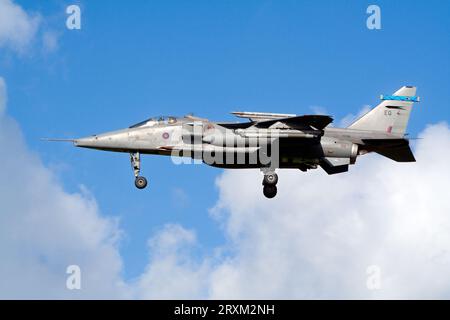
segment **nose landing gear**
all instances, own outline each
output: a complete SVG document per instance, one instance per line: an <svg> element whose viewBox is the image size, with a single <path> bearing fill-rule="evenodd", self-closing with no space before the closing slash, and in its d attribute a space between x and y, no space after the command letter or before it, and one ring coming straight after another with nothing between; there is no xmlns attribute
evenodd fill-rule
<svg viewBox="0 0 450 320"><path fill-rule="evenodd" d="M265 197L270 199L275 197L277 193L277 189L276 185L278 181L278 176L275 172L271 171L269 172L264 172L264 176L262 184L263 184L263 193Z"/></svg>
<svg viewBox="0 0 450 320"><path fill-rule="evenodd" d="M148 183L146 178L142 176L140 176L140 166L141 162L140 159L140 155L139 151L134 153L130 153L130 159L132 167L134 172L135 178L135 184L136 188L141 189L147 188L146 187Z"/></svg>

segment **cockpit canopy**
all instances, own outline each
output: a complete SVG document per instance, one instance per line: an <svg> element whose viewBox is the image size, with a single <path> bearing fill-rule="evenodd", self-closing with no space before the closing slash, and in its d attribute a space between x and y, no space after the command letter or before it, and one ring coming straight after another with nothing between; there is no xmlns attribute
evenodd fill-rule
<svg viewBox="0 0 450 320"><path fill-rule="evenodd" d="M146 120L140 122L131 126L130 127L130 128L134 128L146 126L152 126L160 124L174 124L177 122L177 118L173 116L160 116L158 117L153 117Z"/></svg>

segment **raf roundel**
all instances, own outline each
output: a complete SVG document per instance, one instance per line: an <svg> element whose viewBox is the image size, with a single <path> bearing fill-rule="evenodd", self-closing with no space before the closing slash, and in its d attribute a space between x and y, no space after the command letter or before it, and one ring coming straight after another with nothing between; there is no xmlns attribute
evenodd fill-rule
<svg viewBox="0 0 450 320"><path fill-rule="evenodd" d="M164 132L162 136L164 139L168 139L169 137L169 133L165 132Z"/></svg>

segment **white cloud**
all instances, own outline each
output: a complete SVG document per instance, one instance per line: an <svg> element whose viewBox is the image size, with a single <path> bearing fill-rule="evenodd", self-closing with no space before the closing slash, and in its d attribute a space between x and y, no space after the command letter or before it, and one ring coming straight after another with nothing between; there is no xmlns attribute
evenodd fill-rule
<svg viewBox="0 0 450 320"><path fill-rule="evenodd" d="M2 116L2 115L6 109L7 98L6 85L6 84L3 78L1 76L0 78L0 116Z"/></svg>
<svg viewBox="0 0 450 320"><path fill-rule="evenodd" d="M153 279L171 279L171 273L181 283L195 279L191 284L192 289L179 292L176 285L171 293L166 291L165 296L178 294L185 298L201 297L206 291L209 298L450 298L450 232L450 199L448 195L450 184L450 171L447 163L450 156L450 130L447 124L442 123L427 127L414 149L418 163L397 163L376 155L365 156L346 174L329 176L319 169L306 174L293 170L280 171L279 195L273 200L264 199L261 190L261 174L257 171L227 171L216 180L220 193L220 198L212 213L223 225L227 243L221 256L197 260L184 254L180 256L172 253L165 256L162 249L160 259L152 260L148 268ZM381 290L367 290L367 268L373 264L381 268ZM160 261L165 261L164 267L158 268ZM183 232L176 228L174 236Z"/></svg>
<svg viewBox="0 0 450 320"><path fill-rule="evenodd" d="M123 297L128 295L128 290L120 276L122 261L117 248L117 240L120 234L116 220L102 217L94 199L84 191L72 194L65 192L51 171L42 164L37 156L28 150L24 142L18 125L5 114L0 114L0 149L5 151L0 162L0 298L58 298ZM73 264L80 265L82 274L82 291L68 291L65 286L67 276L66 267ZM5 100L4 80L0 77L0 103Z"/></svg>
<svg viewBox="0 0 450 320"><path fill-rule="evenodd" d="M10 0L0 0L0 47L6 47L21 53L28 48L38 30L40 22L40 18L39 15L31 15L26 13L21 7Z"/></svg>
<svg viewBox="0 0 450 320"><path fill-rule="evenodd" d="M176 187L172 189L172 202L174 207L178 209L182 209L186 208L189 204L189 197L185 190L181 188L177 187Z"/></svg>
<svg viewBox="0 0 450 320"><path fill-rule="evenodd" d="M50 53L55 52L58 48L59 46L58 41L59 35L57 32L53 31L45 31L42 36L43 49L45 53Z"/></svg>
<svg viewBox="0 0 450 320"><path fill-rule="evenodd" d="M329 114L328 113L325 107L319 106L310 106L309 109L314 113L312 114L323 115Z"/></svg>
<svg viewBox="0 0 450 320"><path fill-rule="evenodd" d="M149 241L150 255L150 262L146 270L138 280L135 286L136 292L136 297L147 299L156 299L201 298L206 298L207 294L205 290L208 283L205 277L208 273L209 269L207 259L200 263L196 262L192 257L192 246L196 246L196 237L193 231L187 230L178 225L167 225Z"/></svg>
<svg viewBox="0 0 450 320"><path fill-rule="evenodd" d="M364 105L356 115L354 114L349 114L344 117L339 123L339 127L344 128L348 126L361 117L371 110L371 106L369 105Z"/></svg>

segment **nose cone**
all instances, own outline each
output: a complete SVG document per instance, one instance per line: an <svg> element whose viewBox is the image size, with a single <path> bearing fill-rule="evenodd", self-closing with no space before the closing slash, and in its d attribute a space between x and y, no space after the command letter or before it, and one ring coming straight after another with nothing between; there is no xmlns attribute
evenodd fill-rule
<svg viewBox="0 0 450 320"><path fill-rule="evenodd" d="M74 140L74 145L78 147L91 148L95 149L108 150L122 149L127 146L128 142L128 134L126 130L121 130L119 131L111 132L82 138Z"/></svg>
<svg viewBox="0 0 450 320"><path fill-rule="evenodd" d="M78 147L94 147L99 145L98 137L96 136L89 136L91 137L87 137L74 140L74 145Z"/></svg>

